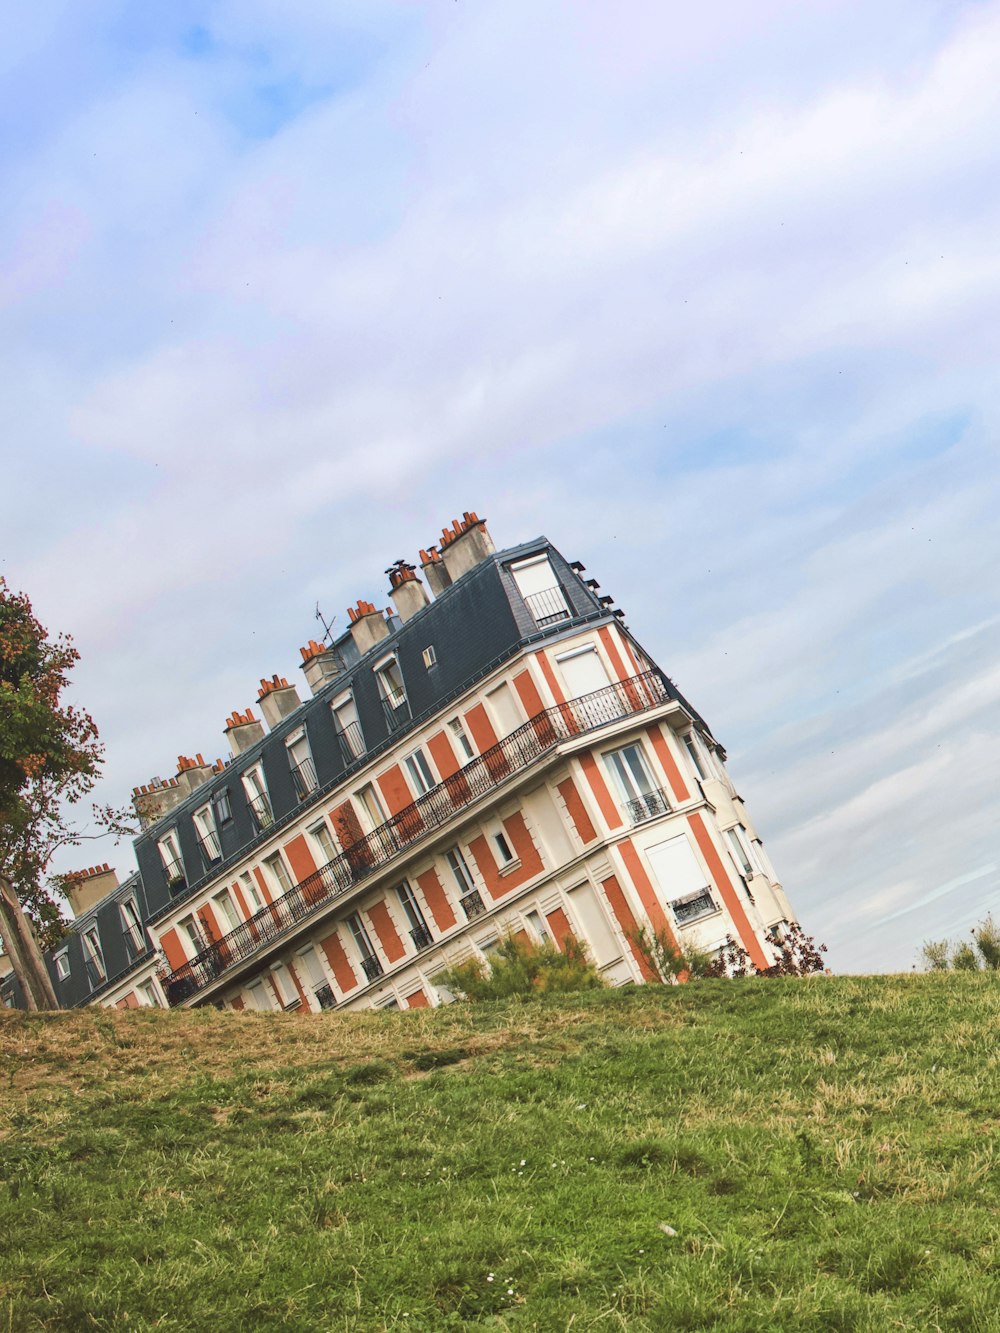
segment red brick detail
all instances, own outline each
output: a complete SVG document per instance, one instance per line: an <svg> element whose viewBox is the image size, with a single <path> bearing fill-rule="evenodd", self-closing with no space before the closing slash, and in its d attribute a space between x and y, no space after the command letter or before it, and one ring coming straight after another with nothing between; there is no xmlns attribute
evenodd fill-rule
<svg viewBox="0 0 1000 1333"><path fill-rule="evenodd" d="M611 830L622 826L622 820L612 797L600 766L592 753L584 752L578 756L586 779L596 799L602 815Z"/></svg>
<svg viewBox="0 0 1000 1333"><path fill-rule="evenodd" d="M163 951L172 970L176 970L183 967L188 961L175 929L169 929L159 936L159 946Z"/></svg>
<svg viewBox="0 0 1000 1333"><path fill-rule="evenodd" d="M574 937L574 933L563 909L557 907L545 915L557 948L562 952L565 940L569 937Z"/></svg>
<svg viewBox="0 0 1000 1333"><path fill-rule="evenodd" d="M568 778L557 785L557 789L566 807L575 830L582 841L585 845L595 839L597 834L575 783L572 778Z"/></svg>
<svg viewBox="0 0 1000 1333"><path fill-rule="evenodd" d="M647 872L635 847L629 839L624 839L617 847L644 909L654 931L663 931L671 942L676 943L676 938Z"/></svg>
<svg viewBox="0 0 1000 1333"><path fill-rule="evenodd" d="M556 704L565 704L565 696L551 664L545 652L541 650L536 657Z"/></svg>
<svg viewBox="0 0 1000 1333"><path fill-rule="evenodd" d="M408 787L399 765L394 765L376 778L378 785L385 799L386 805L390 815L395 815L413 803L414 798Z"/></svg>
<svg viewBox="0 0 1000 1333"><path fill-rule="evenodd" d="M197 909L195 914L203 929L205 935L209 943L213 943L219 940L224 932L220 928L213 909L210 904L206 903Z"/></svg>
<svg viewBox="0 0 1000 1333"><path fill-rule="evenodd" d="M521 861L520 866L505 875L501 875L486 837L481 835L470 841L469 847L491 896L495 900L507 894L541 872L543 868L542 860L531 838L521 812L516 812L503 822L503 827L515 856Z"/></svg>
<svg viewBox="0 0 1000 1333"><path fill-rule="evenodd" d="M287 963L286 967L291 977L300 998L301 1006L304 1010L309 1010L310 1006L307 998L306 993L301 984L298 976L294 967L291 963Z"/></svg>
<svg viewBox="0 0 1000 1333"><path fill-rule="evenodd" d="M701 815L695 812L688 817L688 821L708 868L712 879L719 891L743 945L755 966L761 969L768 967L769 963L747 917L742 904Z"/></svg>
<svg viewBox="0 0 1000 1333"><path fill-rule="evenodd" d="M533 729L537 738L542 745L553 744L557 738L550 719L544 715L545 706L534 680L529 670L525 670L513 679L513 683L529 718L532 722Z"/></svg>
<svg viewBox="0 0 1000 1333"><path fill-rule="evenodd" d="M338 936L335 933L320 941L320 946L323 950L339 987L342 992L347 992L357 986L357 979Z"/></svg>
<svg viewBox="0 0 1000 1333"><path fill-rule="evenodd" d="M117 1001L115 1007L119 1009L131 1009L139 1007L139 1002L134 992L131 992Z"/></svg>
<svg viewBox="0 0 1000 1333"><path fill-rule="evenodd" d="M234 881L231 886L233 894L244 919L248 919L253 913L243 893L241 885L239 881Z"/></svg>
<svg viewBox="0 0 1000 1333"><path fill-rule="evenodd" d="M619 882L614 875L601 882L603 889L616 919L625 936L631 953L639 968L644 981L659 981L658 976L636 943L639 928Z"/></svg>
<svg viewBox="0 0 1000 1333"><path fill-rule="evenodd" d="M232 1010L241 1011L245 1009L245 1002L241 996L237 996L232 999L231 1004Z"/></svg>
<svg viewBox="0 0 1000 1333"><path fill-rule="evenodd" d="M416 878L423 893L425 900L439 930L445 931L456 925L456 916L449 902L436 870L432 868Z"/></svg>
<svg viewBox="0 0 1000 1333"><path fill-rule="evenodd" d="M419 989L406 998L407 1007L411 1009L430 1007L429 1001L426 995L422 989Z"/></svg>
<svg viewBox="0 0 1000 1333"><path fill-rule="evenodd" d="M267 904L271 904L273 900L273 896L266 878L261 867L255 867L253 873L258 882L261 892L263 900Z"/></svg>
<svg viewBox="0 0 1000 1333"><path fill-rule="evenodd" d="M498 738L483 704L475 704L464 716L478 749L482 753L497 744Z"/></svg>
<svg viewBox="0 0 1000 1333"><path fill-rule="evenodd" d="M387 958L390 963L394 963L404 956L405 950L391 918L385 899L383 898L368 908L367 912Z"/></svg>
<svg viewBox="0 0 1000 1333"><path fill-rule="evenodd" d="M299 835L291 840L284 848L296 882L301 882L309 878L317 869L314 859L306 842L304 835Z"/></svg>
<svg viewBox="0 0 1000 1333"><path fill-rule="evenodd" d="M665 772L672 793L677 801L687 801L691 796L680 769L675 760L659 724L653 723L647 727L647 732L659 761Z"/></svg>
<svg viewBox="0 0 1000 1333"><path fill-rule="evenodd" d="M443 731L436 733L428 738L426 743L440 776L444 781L458 770L460 766L450 741Z"/></svg>

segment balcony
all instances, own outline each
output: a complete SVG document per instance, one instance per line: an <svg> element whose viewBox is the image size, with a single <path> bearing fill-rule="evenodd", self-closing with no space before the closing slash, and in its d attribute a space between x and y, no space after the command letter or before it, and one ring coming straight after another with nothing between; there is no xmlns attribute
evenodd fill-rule
<svg viewBox="0 0 1000 1333"><path fill-rule="evenodd" d="M383 975L384 970L378 958L374 956L361 958L362 967L369 982L375 981L379 976Z"/></svg>
<svg viewBox="0 0 1000 1333"><path fill-rule="evenodd" d="M428 947L433 943L433 939L426 925L418 925L410 930L409 934L416 950L419 951Z"/></svg>
<svg viewBox="0 0 1000 1333"><path fill-rule="evenodd" d="M571 614L561 587L556 586L531 594L524 595L524 601L539 628L570 618Z"/></svg>
<svg viewBox="0 0 1000 1333"><path fill-rule="evenodd" d="M702 918L714 914L718 909L710 892L707 888L696 893L675 901L671 903L671 908L678 925L687 925Z"/></svg>
<svg viewBox="0 0 1000 1333"><path fill-rule="evenodd" d="M665 792L661 789L655 789L649 792L625 802L625 809L633 825L639 824L670 812L670 806Z"/></svg>
<svg viewBox="0 0 1000 1333"><path fill-rule="evenodd" d="M365 742L359 723L353 722L342 728L337 728L336 735L344 765L349 766L362 756L365 750Z"/></svg>
<svg viewBox="0 0 1000 1333"><path fill-rule="evenodd" d="M382 706L388 729L390 733L403 727L411 718L408 701L403 691L394 691L387 692L382 698Z"/></svg>
<svg viewBox="0 0 1000 1333"><path fill-rule="evenodd" d="M459 900L460 904L467 919L470 920L485 913L486 907L478 890L474 889Z"/></svg>
<svg viewBox="0 0 1000 1333"><path fill-rule="evenodd" d="M273 823L273 814L268 797L263 792L253 797L248 797L248 803L258 832L262 832Z"/></svg>
<svg viewBox="0 0 1000 1333"><path fill-rule="evenodd" d="M517 772L526 769L561 742L570 740L625 716L653 709L670 699L663 677L654 670L541 712L392 818L350 846L321 868L179 968L160 977L170 1005L175 1005L211 985L225 972L254 955L272 941L290 932L300 921L320 911L411 848Z"/></svg>
<svg viewBox="0 0 1000 1333"><path fill-rule="evenodd" d="M306 758L298 764L291 767L291 772L297 796L300 801L307 799L319 784L315 767L311 758Z"/></svg>
<svg viewBox="0 0 1000 1333"><path fill-rule="evenodd" d="M332 988L329 984L325 984L318 987L314 990L314 995L317 1002L322 1010L331 1009L335 1007L336 1001Z"/></svg>

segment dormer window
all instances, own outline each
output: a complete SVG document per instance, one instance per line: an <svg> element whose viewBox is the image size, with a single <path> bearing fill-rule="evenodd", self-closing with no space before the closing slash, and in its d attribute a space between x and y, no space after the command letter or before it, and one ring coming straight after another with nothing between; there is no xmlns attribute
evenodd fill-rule
<svg viewBox="0 0 1000 1333"><path fill-rule="evenodd" d="M357 708L352 695L348 693L332 701L330 707L339 746L344 764L348 766L363 755L366 746L360 726Z"/></svg>
<svg viewBox="0 0 1000 1333"><path fill-rule="evenodd" d="M185 871L176 830L170 829L158 841L158 848L164 868L168 886L173 893L186 884Z"/></svg>
<svg viewBox="0 0 1000 1333"><path fill-rule="evenodd" d="M292 775L298 798L301 801L306 799L319 785L307 735L304 728L285 741Z"/></svg>
<svg viewBox="0 0 1000 1333"><path fill-rule="evenodd" d="M135 898L131 897L121 902L119 906L122 924L123 936L130 962L133 962L144 953L146 948L145 937Z"/></svg>
<svg viewBox="0 0 1000 1333"><path fill-rule="evenodd" d="M261 766L257 764L245 772L241 779L258 832L262 831L273 823L273 813Z"/></svg>
<svg viewBox="0 0 1000 1333"><path fill-rule="evenodd" d="M562 589L550 563L548 555L544 553L518 562L509 567L520 593L538 628L570 618L571 613Z"/></svg>
<svg viewBox="0 0 1000 1333"><path fill-rule="evenodd" d="M393 656L376 665L375 673L387 723L390 731L396 730L409 720L410 714L404 684L397 659Z"/></svg>
<svg viewBox="0 0 1000 1333"><path fill-rule="evenodd" d="M93 989L101 985L108 979L98 930L96 925L84 930L82 937L87 976Z"/></svg>
<svg viewBox="0 0 1000 1333"><path fill-rule="evenodd" d="M221 844L219 839L212 804L207 804L194 812L193 820L198 841L207 866L221 859L222 853Z"/></svg>

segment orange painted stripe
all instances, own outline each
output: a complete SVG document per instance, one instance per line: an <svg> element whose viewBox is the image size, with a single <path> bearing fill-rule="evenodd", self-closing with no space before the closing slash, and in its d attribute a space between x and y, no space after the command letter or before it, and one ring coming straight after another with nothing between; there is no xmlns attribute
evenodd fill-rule
<svg viewBox="0 0 1000 1333"><path fill-rule="evenodd" d="M542 671L556 704L565 704L565 696L551 664L544 650L536 654L536 658Z"/></svg>
<svg viewBox="0 0 1000 1333"><path fill-rule="evenodd" d="M566 938L574 938L574 933L563 909L556 908L546 914L546 918L558 949L562 952Z"/></svg>
<svg viewBox="0 0 1000 1333"><path fill-rule="evenodd" d="M242 886L238 881L234 881L231 886L231 890L240 909L244 918L247 919L253 915L242 891Z"/></svg>
<svg viewBox="0 0 1000 1333"><path fill-rule="evenodd" d="M616 846L654 931L663 931L671 942L676 944L676 938L651 881L636 849L630 840L626 838Z"/></svg>
<svg viewBox="0 0 1000 1333"><path fill-rule="evenodd" d="M406 997L407 1006L411 1009L427 1007L430 1007L428 998L422 989L418 990Z"/></svg>
<svg viewBox="0 0 1000 1333"><path fill-rule="evenodd" d="M557 785L557 789L564 802L575 830L583 843L587 844L595 839L597 835L578 789L572 778L568 778Z"/></svg>
<svg viewBox="0 0 1000 1333"><path fill-rule="evenodd" d="M619 637L637 675L644 674L648 667L644 667L640 662L627 635L619 633Z"/></svg>
<svg viewBox="0 0 1000 1333"><path fill-rule="evenodd" d="M632 673L626 669L613 636L608 626L603 625L597 630L619 681L627 680Z"/></svg>
<svg viewBox="0 0 1000 1333"><path fill-rule="evenodd" d="M690 793L683 776L673 756L659 724L653 723L647 728L647 732L659 761L665 772L672 793L678 801L690 800Z"/></svg>
<svg viewBox="0 0 1000 1333"><path fill-rule="evenodd" d="M245 1003L242 997L238 995L230 1001L232 1009L237 1011L241 1011L245 1009Z"/></svg>
<svg viewBox="0 0 1000 1333"><path fill-rule="evenodd" d="M390 963L394 963L403 957L405 952L403 945L392 921L385 899L383 898L368 908L367 913L374 927L377 936Z"/></svg>
<svg viewBox="0 0 1000 1333"><path fill-rule="evenodd" d="M299 835L283 847L292 869L296 882L301 882L309 878L317 869L315 862L303 835Z"/></svg>
<svg viewBox="0 0 1000 1333"><path fill-rule="evenodd" d="M393 765L377 778L378 785L384 797L390 815L395 815L413 803L414 798L407 785L399 765Z"/></svg>
<svg viewBox="0 0 1000 1333"><path fill-rule="evenodd" d="M348 992L357 985L357 979L338 936L334 933L320 942L320 947L323 949L341 992Z"/></svg>
<svg viewBox="0 0 1000 1333"><path fill-rule="evenodd" d="M446 931L455 925L456 917L435 869L433 867L418 877L417 881L423 893L429 909L439 930Z"/></svg>
<svg viewBox="0 0 1000 1333"><path fill-rule="evenodd" d="M202 925L209 943L213 943L221 939L224 932L220 929L215 913L210 904L205 903L197 910L195 914Z"/></svg>
<svg viewBox="0 0 1000 1333"><path fill-rule="evenodd" d="M708 867L712 879L719 891L742 942L755 966L761 969L766 969L769 965L741 902L701 815L695 813L688 816L688 822Z"/></svg>
<svg viewBox="0 0 1000 1333"><path fill-rule="evenodd" d="M159 947L163 950L172 970L176 971L187 963L187 958L175 929L169 929L159 936Z"/></svg>
<svg viewBox="0 0 1000 1333"><path fill-rule="evenodd" d="M614 829L622 826L622 819L612 798L606 782L593 753L585 752L578 756L586 779L596 799L602 815L609 828Z"/></svg>
<svg viewBox="0 0 1000 1333"><path fill-rule="evenodd" d="M255 866L253 873L258 882L262 895L263 899L266 904L272 904L273 898L268 883L261 868Z"/></svg>
<svg viewBox="0 0 1000 1333"><path fill-rule="evenodd" d="M648 982L660 980L637 944L638 925L625 897L624 893L616 877L612 875L601 884L616 919L625 936L628 946L644 980Z"/></svg>
<svg viewBox="0 0 1000 1333"><path fill-rule="evenodd" d="M456 757L450 741L444 732L440 731L429 737L426 744L443 781L454 774L460 766Z"/></svg>
<svg viewBox="0 0 1000 1333"><path fill-rule="evenodd" d="M310 1010L310 1005L305 992L301 984L294 967L291 963L287 963L286 967L292 979L298 993L302 1008L306 1010Z"/></svg>
<svg viewBox="0 0 1000 1333"><path fill-rule="evenodd" d="M544 711L544 705L530 670L526 669L513 678L512 682L520 698L526 714L529 719Z"/></svg>
<svg viewBox="0 0 1000 1333"><path fill-rule="evenodd" d="M464 716L477 747L480 752L486 751L497 744L498 739L484 706L480 704L475 704Z"/></svg>

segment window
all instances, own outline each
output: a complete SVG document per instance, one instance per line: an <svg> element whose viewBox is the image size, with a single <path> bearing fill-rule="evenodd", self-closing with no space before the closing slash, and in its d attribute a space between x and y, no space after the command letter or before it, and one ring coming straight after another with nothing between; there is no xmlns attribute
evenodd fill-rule
<svg viewBox="0 0 1000 1333"><path fill-rule="evenodd" d="M363 811L368 832L372 831L386 821L386 816L376 792L373 784L367 784L356 793L356 798Z"/></svg>
<svg viewBox="0 0 1000 1333"><path fill-rule="evenodd" d="M324 865L333 861L338 853L328 826L324 819L324 821L307 829L318 849L320 854L320 864Z"/></svg>
<svg viewBox="0 0 1000 1333"><path fill-rule="evenodd" d="M139 915L135 898L131 897L126 899L119 904L124 940L129 961L132 962L144 952L146 948L144 932Z"/></svg>
<svg viewBox="0 0 1000 1333"><path fill-rule="evenodd" d="M437 661L436 650L433 645L428 645L422 652L422 658L425 668L430 669L436 665Z"/></svg>
<svg viewBox="0 0 1000 1333"><path fill-rule="evenodd" d="M84 949L85 966L91 986L96 987L106 982L107 976L98 929L95 925L83 931L82 937Z"/></svg>
<svg viewBox="0 0 1000 1333"><path fill-rule="evenodd" d="M207 804L194 812L193 819L195 830L206 864L209 865L222 858L221 846L217 831L212 804Z"/></svg>
<svg viewBox="0 0 1000 1333"><path fill-rule="evenodd" d="M245 871L240 877L246 902L253 913L263 909L264 903L257 881L251 873Z"/></svg>
<svg viewBox="0 0 1000 1333"><path fill-rule="evenodd" d="M417 796L423 795L430 791L435 784L434 778L427 760L422 750L418 749L406 758L404 762Z"/></svg>
<svg viewBox="0 0 1000 1333"><path fill-rule="evenodd" d="M556 657L556 661L566 686L567 697L575 698L583 698L594 693L607 690L611 683L603 662L593 644L588 644ZM622 711L619 706L618 713Z"/></svg>
<svg viewBox="0 0 1000 1333"><path fill-rule="evenodd" d="M69 958L68 949L64 949L54 956L54 962L57 978L60 980L65 980L69 978L71 974L71 967Z"/></svg>
<svg viewBox="0 0 1000 1333"><path fill-rule="evenodd" d="M475 758L475 752L460 718L457 717L449 721L448 725L459 751L460 756L467 761Z"/></svg>
<svg viewBox="0 0 1000 1333"><path fill-rule="evenodd" d="M247 993L252 1008L258 1011L274 1010L275 1005L271 995L260 978L248 986Z"/></svg>
<svg viewBox="0 0 1000 1333"><path fill-rule="evenodd" d="M261 766L258 764L243 774L241 779L254 820L258 831L264 831L273 821L273 814Z"/></svg>
<svg viewBox="0 0 1000 1333"><path fill-rule="evenodd" d="M548 940L548 933L543 923L540 913L536 910L529 910L524 915L526 921L539 940L543 942Z"/></svg>
<svg viewBox="0 0 1000 1333"><path fill-rule="evenodd" d="M683 742L688 753L698 778L702 780L707 780L708 776L700 751L700 747L697 742L693 732L687 732L683 737Z"/></svg>
<svg viewBox="0 0 1000 1333"><path fill-rule="evenodd" d="M552 568L547 554L543 553L509 566L520 593L538 628L570 618L571 614L562 589Z"/></svg>
<svg viewBox="0 0 1000 1333"><path fill-rule="evenodd" d="M355 913L348 917L347 923L351 931L358 949L363 969L369 982L373 981L382 974L383 970L382 966L376 955L369 936L359 914Z"/></svg>
<svg viewBox="0 0 1000 1333"><path fill-rule="evenodd" d="M284 964L278 963L271 969L271 976L282 1006L287 1009L299 1007L301 1001L290 975Z"/></svg>
<svg viewBox="0 0 1000 1333"><path fill-rule="evenodd" d="M228 787L216 792L213 798L215 810L216 824L222 824L232 819L232 813Z"/></svg>
<svg viewBox="0 0 1000 1333"><path fill-rule="evenodd" d="M481 896L475 885L464 857L457 845L446 853L446 859L460 893L460 903L467 918L470 919L481 914L486 910Z"/></svg>
<svg viewBox="0 0 1000 1333"><path fill-rule="evenodd" d="M613 775L624 800L626 810L635 824L668 812L669 806L663 792L655 788L640 746L636 743L608 753L604 756L606 764Z"/></svg>
<svg viewBox="0 0 1000 1333"><path fill-rule="evenodd" d="M142 982L137 985L136 992L140 1007L163 1007L154 982L150 981Z"/></svg>
<svg viewBox="0 0 1000 1333"><path fill-rule="evenodd" d="M186 881L185 872L176 830L171 829L158 840L158 847L165 872L168 886L172 889L184 885Z"/></svg>
<svg viewBox="0 0 1000 1333"><path fill-rule="evenodd" d="M409 932L414 946L419 950L430 945L433 941L424 916L411 887L407 881L403 881L397 888L397 894L409 927Z"/></svg>
<svg viewBox="0 0 1000 1333"><path fill-rule="evenodd" d="M517 860L503 832L492 834L492 840L498 856L500 867L503 868L512 864Z"/></svg>
<svg viewBox="0 0 1000 1333"><path fill-rule="evenodd" d="M214 896L213 902L217 910L218 918L225 932L234 931L242 923L234 903L230 891L227 889Z"/></svg>
<svg viewBox="0 0 1000 1333"><path fill-rule="evenodd" d="M728 841L735 860L742 873L747 876L752 876L754 872L754 867L744 840L745 831L741 825L726 831L725 835Z"/></svg>
<svg viewBox="0 0 1000 1333"><path fill-rule="evenodd" d="M357 709L353 698L349 693L331 702L331 711L344 765L349 765L362 756L365 750L365 744L359 721Z"/></svg>
<svg viewBox="0 0 1000 1333"><path fill-rule="evenodd" d="M276 853L264 860L264 865L282 895L291 892L294 886L284 861L280 853Z"/></svg>
<svg viewBox="0 0 1000 1333"><path fill-rule="evenodd" d="M193 915L188 915L180 920L177 925L178 935L189 954L189 957L194 957L207 947L207 943L198 924Z"/></svg>
<svg viewBox="0 0 1000 1333"><path fill-rule="evenodd" d="M409 718L409 710L404 685L397 660L393 657L376 668L375 673L386 719L390 731L402 726Z"/></svg>
<svg viewBox="0 0 1000 1333"><path fill-rule="evenodd" d="M290 767L298 799L303 801L318 787L318 779L307 736L304 729L286 741Z"/></svg>

